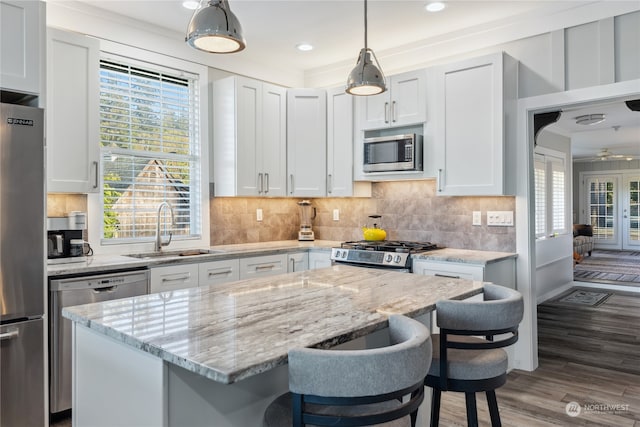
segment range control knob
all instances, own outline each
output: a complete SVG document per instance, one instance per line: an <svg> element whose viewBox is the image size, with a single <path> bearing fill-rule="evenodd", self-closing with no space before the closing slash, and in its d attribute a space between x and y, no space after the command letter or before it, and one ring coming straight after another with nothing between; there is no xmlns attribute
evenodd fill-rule
<svg viewBox="0 0 640 427"><path fill-rule="evenodd" d="M394 257L390 254L387 254L385 261L387 262L391 262L393 258Z"/></svg>
<svg viewBox="0 0 640 427"><path fill-rule="evenodd" d="M346 250L342 252L342 258L346 258L347 256L348 250L347 252Z"/></svg>
<svg viewBox="0 0 640 427"><path fill-rule="evenodd" d="M396 255L394 261L396 263L400 263L401 260L401 256L400 255Z"/></svg>

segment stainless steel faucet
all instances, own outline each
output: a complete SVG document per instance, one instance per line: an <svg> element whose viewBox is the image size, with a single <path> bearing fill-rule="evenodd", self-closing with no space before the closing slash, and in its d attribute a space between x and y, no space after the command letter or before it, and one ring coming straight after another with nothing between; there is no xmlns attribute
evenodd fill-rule
<svg viewBox="0 0 640 427"><path fill-rule="evenodd" d="M162 202L158 205L157 212L157 217L155 235L155 252L161 251L163 246L167 246L171 243L172 235L172 231L168 231L169 239L167 242L163 242L161 237L160 228L160 218L162 209L165 207L169 210L171 219L171 227L175 226L174 214L172 206L167 202Z"/></svg>

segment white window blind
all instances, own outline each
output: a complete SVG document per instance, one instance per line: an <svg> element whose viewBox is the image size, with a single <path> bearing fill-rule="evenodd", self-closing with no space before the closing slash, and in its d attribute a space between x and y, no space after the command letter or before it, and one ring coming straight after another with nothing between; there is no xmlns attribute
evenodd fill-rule
<svg viewBox="0 0 640 427"><path fill-rule="evenodd" d="M546 165L544 161L544 156L540 156L536 155L536 159L534 163L534 180L535 214L535 231L536 237L540 237L546 235Z"/></svg>
<svg viewBox="0 0 640 427"><path fill-rule="evenodd" d="M544 148L536 148L541 151L534 154L534 181L535 203L535 231L536 237L540 237L566 233L568 229L566 215L567 196L566 165L563 152Z"/></svg>
<svg viewBox="0 0 640 427"><path fill-rule="evenodd" d="M155 235L157 208L164 200L172 206L176 223L172 226L166 208L160 220L162 232L172 231L174 238L197 237L201 234L200 211L200 150L197 133L198 121L197 77L171 70L167 72L149 64L137 64L130 60L115 60L111 58L100 61L100 137L102 165L104 222L103 227L103 241L116 241L120 242L148 240Z"/></svg>
<svg viewBox="0 0 640 427"><path fill-rule="evenodd" d="M566 221L565 201L566 197L565 174L564 162L560 159L555 158L551 162L551 177L552 199L552 232L560 234L565 232L567 228L565 223Z"/></svg>

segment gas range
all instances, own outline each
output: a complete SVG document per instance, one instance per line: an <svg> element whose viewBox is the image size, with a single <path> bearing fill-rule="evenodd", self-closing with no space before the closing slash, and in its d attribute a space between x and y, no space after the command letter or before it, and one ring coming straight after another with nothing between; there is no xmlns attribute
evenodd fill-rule
<svg viewBox="0 0 640 427"><path fill-rule="evenodd" d="M342 243L340 248L332 248L331 260L336 263L341 263L366 267L387 268L392 268L401 271L410 272L411 268L411 254L439 249L437 245L429 242L383 241L366 241L351 241Z"/></svg>

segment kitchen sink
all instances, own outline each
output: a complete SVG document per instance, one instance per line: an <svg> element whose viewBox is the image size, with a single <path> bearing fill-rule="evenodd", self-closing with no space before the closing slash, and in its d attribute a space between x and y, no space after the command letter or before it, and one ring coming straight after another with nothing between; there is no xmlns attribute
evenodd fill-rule
<svg viewBox="0 0 640 427"><path fill-rule="evenodd" d="M144 253L134 254L130 254L126 256L135 258L144 259L155 259L173 257L186 257L197 256L220 253L224 253L224 250L200 249L184 249L186 250L170 251L164 251Z"/></svg>

